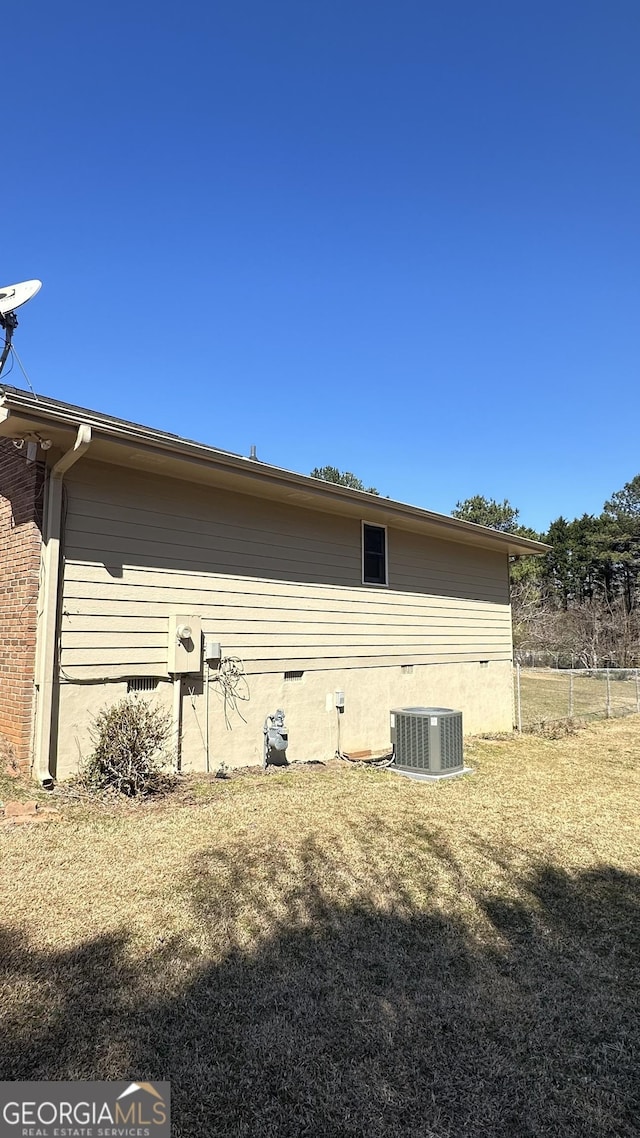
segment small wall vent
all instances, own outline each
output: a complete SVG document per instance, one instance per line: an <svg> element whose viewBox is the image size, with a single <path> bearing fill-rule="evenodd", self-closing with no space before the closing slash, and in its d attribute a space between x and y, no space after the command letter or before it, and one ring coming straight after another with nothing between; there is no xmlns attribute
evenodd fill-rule
<svg viewBox="0 0 640 1138"><path fill-rule="evenodd" d="M401 664L401 674L413 674L414 670L413 664Z"/></svg>
<svg viewBox="0 0 640 1138"><path fill-rule="evenodd" d="M284 682L301 682L304 675L304 671L297 670L284 671Z"/></svg>
<svg viewBox="0 0 640 1138"><path fill-rule="evenodd" d="M132 677L127 682L127 694L133 693L150 692L156 690L158 683L157 677Z"/></svg>
<svg viewBox="0 0 640 1138"><path fill-rule="evenodd" d="M409 707L396 709L391 712L391 740L395 750L395 767L400 773L412 774L416 777L442 777L464 771L462 713L452 709L436 707Z"/></svg>

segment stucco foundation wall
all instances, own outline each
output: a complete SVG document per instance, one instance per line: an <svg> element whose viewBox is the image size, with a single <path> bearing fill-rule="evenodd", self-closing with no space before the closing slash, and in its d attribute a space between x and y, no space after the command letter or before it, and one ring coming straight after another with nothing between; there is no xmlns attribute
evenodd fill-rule
<svg viewBox="0 0 640 1138"><path fill-rule="evenodd" d="M289 732L289 759L294 760L328 760L338 747L338 726L342 751L381 751L389 746L389 712L393 707L423 705L445 706L463 710L464 734L512 730L512 670L510 661L414 666L413 673L403 673L399 666L305 672L301 680L286 682L281 674L248 676L249 699L239 704L246 723L228 706L229 727L225 725L224 703L215 679L210 686L209 766L214 773L222 762L231 767L254 764L262 761L263 724L266 715L281 707L285 710ZM80 758L90 753L90 721L100 709L126 695L126 683L83 688L63 683L60 690L60 716L58 778L65 778L77 772ZM206 770L205 721L205 696L202 680L192 676L182 680L182 768L186 771ZM141 696L170 711L173 697L171 683L161 683L154 694ZM339 717L334 705L335 690L345 691L345 710Z"/></svg>
<svg viewBox="0 0 640 1138"><path fill-rule="evenodd" d="M18 450L10 440L0 439L0 734L9 744L10 756L23 771L30 767L34 696L34 679L37 611L41 550L42 506L44 467L41 463L26 464L26 449Z"/></svg>

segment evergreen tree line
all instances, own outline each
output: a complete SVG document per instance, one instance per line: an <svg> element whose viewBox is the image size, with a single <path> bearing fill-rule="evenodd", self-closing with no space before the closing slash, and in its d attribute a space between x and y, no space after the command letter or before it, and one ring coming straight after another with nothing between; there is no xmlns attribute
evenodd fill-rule
<svg viewBox="0 0 640 1138"><path fill-rule="evenodd" d="M599 515L585 515L570 521L561 516L551 523L547 532L540 535L519 523L519 514L506 499L502 504L479 496L458 503L452 515L522 536L538 538L552 547L544 558L514 558L511 583L515 650L522 659L530 653L548 655L562 666L603 667L640 667L640 473L607 501Z"/></svg>

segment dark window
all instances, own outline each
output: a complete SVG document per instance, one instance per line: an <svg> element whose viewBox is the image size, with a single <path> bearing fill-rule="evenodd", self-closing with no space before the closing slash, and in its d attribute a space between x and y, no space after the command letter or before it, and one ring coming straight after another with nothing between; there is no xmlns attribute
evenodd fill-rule
<svg viewBox="0 0 640 1138"><path fill-rule="evenodd" d="M386 531L384 527L363 524L363 583L387 585L386 560Z"/></svg>

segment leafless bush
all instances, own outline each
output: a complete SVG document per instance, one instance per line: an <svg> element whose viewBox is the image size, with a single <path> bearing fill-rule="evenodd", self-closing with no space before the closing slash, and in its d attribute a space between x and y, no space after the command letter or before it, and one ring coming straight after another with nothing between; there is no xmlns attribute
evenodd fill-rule
<svg viewBox="0 0 640 1138"><path fill-rule="evenodd" d="M541 720L526 726L522 729L524 733L537 735L549 739L557 739L576 734L586 727L586 721L574 718L566 718L558 720Z"/></svg>
<svg viewBox="0 0 640 1138"><path fill-rule="evenodd" d="M101 711L95 719L91 733L94 750L87 760L81 775L81 782L92 791L114 790L119 794L133 797L151 793L167 786L166 750L170 734L170 716L137 696L130 696Z"/></svg>

